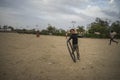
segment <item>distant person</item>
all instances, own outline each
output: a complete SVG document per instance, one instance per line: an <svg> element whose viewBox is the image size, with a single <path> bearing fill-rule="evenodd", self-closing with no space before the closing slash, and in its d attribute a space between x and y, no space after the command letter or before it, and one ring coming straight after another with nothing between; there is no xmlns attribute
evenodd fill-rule
<svg viewBox="0 0 120 80"><path fill-rule="evenodd" d="M39 29L36 33L36 37L40 37L40 32Z"/></svg>
<svg viewBox="0 0 120 80"><path fill-rule="evenodd" d="M80 57L78 44L78 34L74 31L76 30L72 29L70 31L71 35L67 41L68 43L72 38L72 44L73 48L72 52L73 54L76 50L77 55L77 59L80 60Z"/></svg>
<svg viewBox="0 0 120 80"><path fill-rule="evenodd" d="M116 32L115 32L112 30L111 29L110 36L110 41L109 45L111 45L111 42L114 42L118 44L118 42L114 40L115 36L116 36Z"/></svg>
<svg viewBox="0 0 120 80"><path fill-rule="evenodd" d="M66 36L66 40L67 39L70 32L68 29L65 35Z"/></svg>
<svg viewBox="0 0 120 80"><path fill-rule="evenodd" d="M66 40L68 36L68 32L66 32Z"/></svg>

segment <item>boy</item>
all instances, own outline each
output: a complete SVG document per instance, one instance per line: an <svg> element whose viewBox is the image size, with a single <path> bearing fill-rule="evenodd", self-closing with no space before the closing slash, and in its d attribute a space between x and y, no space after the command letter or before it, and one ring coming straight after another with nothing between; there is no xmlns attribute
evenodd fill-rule
<svg viewBox="0 0 120 80"><path fill-rule="evenodd" d="M39 29L38 31L37 29L36 36L37 37L41 36L40 35Z"/></svg>
<svg viewBox="0 0 120 80"><path fill-rule="evenodd" d="M66 41L69 42L72 38L72 44L73 48L72 52L74 55L75 50L77 54L77 59L80 60L80 57L78 44L78 36L74 29L71 29L70 31L71 35L69 39Z"/></svg>
<svg viewBox="0 0 120 80"><path fill-rule="evenodd" d="M110 41L109 45L111 45L111 42L114 42L118 44L118 42L114 40L116 34L117 33L113 32L113 29L110 34Z"/></svg>

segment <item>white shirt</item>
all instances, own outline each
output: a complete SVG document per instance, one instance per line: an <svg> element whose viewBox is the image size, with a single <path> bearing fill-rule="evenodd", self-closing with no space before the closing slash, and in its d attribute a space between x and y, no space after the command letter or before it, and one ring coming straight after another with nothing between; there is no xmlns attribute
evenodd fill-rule
<svg viewBox="0 0 120 80"><path fill-rule="evenodd" d="M116 32L112 32L111 34L110 32L110 37L113 38L114 38L114 37L116 34Z"/></svg>

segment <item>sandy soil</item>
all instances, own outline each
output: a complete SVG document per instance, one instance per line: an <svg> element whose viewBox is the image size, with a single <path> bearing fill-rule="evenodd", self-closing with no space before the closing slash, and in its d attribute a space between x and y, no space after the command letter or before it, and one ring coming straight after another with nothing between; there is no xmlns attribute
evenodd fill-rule
<svg viewBox="0 0 120 80"><path fill-rule="evenodd" d="M66 46L66 41L65 37L51 36L41 36L38 38L34 35L23 34L11 33L0 33L0 80L120 80L120 44L116 45L115 43L112 43L112 45L108 45L109 40L107 39L95 39L79 38L79 44L80 54L81 60L76 63L72 61Z"/></svg>

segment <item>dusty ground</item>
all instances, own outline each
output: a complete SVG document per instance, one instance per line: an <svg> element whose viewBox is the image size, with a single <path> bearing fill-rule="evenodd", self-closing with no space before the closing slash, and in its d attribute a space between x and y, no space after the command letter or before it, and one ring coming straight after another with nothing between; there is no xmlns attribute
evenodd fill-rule
<svg viewBox="0 0 120 80"><path fill-rule="evenodd" d="M108 45L108 39L95 39L79 38L79 45L81 57L81 60L74 64L70 57L68 50L67 51L66 41L65 37L47 36L40 36L40 38L36 38L36 36L34 35L21 34L11 33L0 33L0 80L120 80L120 44L116 45L115 43L112 43L112 46Z"/></svg>

